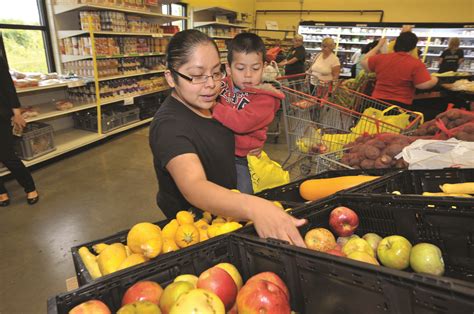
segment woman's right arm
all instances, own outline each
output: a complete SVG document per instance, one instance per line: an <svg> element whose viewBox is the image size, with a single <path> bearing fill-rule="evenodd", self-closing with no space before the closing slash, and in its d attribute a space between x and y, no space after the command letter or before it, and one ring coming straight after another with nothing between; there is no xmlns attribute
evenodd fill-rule
<svg viewBox="0 0 474 314"><path fill-rule="evenodd" d="M296 245L304 247L304 242L297 228L305 223L305 220L293 218L269 201L258 197L246 194L233 192L225 188L208 181L201 163L197 155L192 153L187 153L175 157L170 160L166 167L180 191L189 203L193 204L195 207L207 210L215 215L226 217L232 217L238 220L253 221L256 229L259 236L264 238L271 237L290 242Z"/></svg>

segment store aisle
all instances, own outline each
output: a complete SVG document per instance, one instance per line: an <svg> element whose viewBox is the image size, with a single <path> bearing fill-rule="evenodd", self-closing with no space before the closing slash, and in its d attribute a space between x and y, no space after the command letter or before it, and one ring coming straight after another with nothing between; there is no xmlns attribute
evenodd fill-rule
<svg viewBox="0 0 474 314"><path fill-rule="evenodd" d="M45 166L33 172L34 177L41 195L41 201L34 206L27 206L23 192L15 181L6 183L13 203L8 207L0 209L0 250L2 254L0 261L0 313L46 313L46 298L66 290L65 279L75 276L70 250L72 246L104 237L129 228L134 224L141 221L159 221L164 217L155 204L155 196L157 185L152 165L152 158L148 146L148 127L140 129L118 136L102 144ZM286 146L282 144L265 146L268 154L277 161L281 161L286 155Z"/></svg>

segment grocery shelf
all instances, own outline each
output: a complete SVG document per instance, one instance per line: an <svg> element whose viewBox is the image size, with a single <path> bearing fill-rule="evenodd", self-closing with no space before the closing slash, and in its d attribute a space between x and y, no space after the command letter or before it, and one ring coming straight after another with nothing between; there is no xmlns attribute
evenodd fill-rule
<svg viewBox="0 0 474 314"><path fill-rule="evenodd" d="M41 86L30 87L22 88L16 88L16 90L17 94L26 93L51 89L59 88L68 86L68 83L58 83L60 84L56 84Z"/></svg>
<svg viewBox="0 0 474 314"><path fill-rule="evenodd" d="M70 109L61 111L62 110L56 110L55 104L53 103L50 103L46 104L41 104L34 107L38 107L41 110L39 115L34 117L28 118L27 117L26 122L30 122L47 119L60 116L87 109L96 107L95 103L76 105L74 105L74 107Z"/></svg>
<svg viewBox="0 0 474 314"><path fill-rule="evenodd" d="M218 15L235 15L239 12L226 8L217 6L211 6L207 7L198 7L193 9L194 12L199 12L206 11L211 12Z"/></svg>
<svg viewBox="0 0 474 314"><path fill-rule="evenodd" d="M61 55L61 62L63 63L77 61L83 60L92 59L92 56L90 55Z"/></svg>
<svg viewBox="0 0 474 314"><path fill-rule="evenodd" d="M71 37L79 36L81 35L88 34L89 32L85 30L59 30L58 32L57 30L58 38L59 39L63 39Z"/></svg>
<svg viewBox="0 0 474 314"><path fill-rule="evenodd" d="M104 81L118 79L124 78L131 77L146 75L154 74L163 73L166 71L164 70L152 70L154 71L150 71L144 72L145 71L135 73L125 74L118 75L105 77L99 77L98 81Z"/></svg>
<svg viewBox="0 0 474 314"><path fill-rule="evenodd" d="M209 36L210 38L217 39L233 39L233 37L231 36Z"/></svg>
<svg viewBox="0 0 474 314"><path fill-rule="evenodd" d="M248 28L248 26L244 26L239 24L235 24L223 22L213 21L204 21L202 22L194 22L194 27L214 26L222 26L240 28Z"/></svg>
<svg viewBox="0 0 474 314"><path fill-rule="evenodd" d="M160 92L165 91L169 89L169 87L167 87L165 88L159 89L151 91L135 93L124 96L108 98L101 98L101 105L105 105L121 101L129 100L128 99L151 94Z"/></svg>
<svg viewBox="0 0 474 314"><path fill-rule="evenodd" d="M128 54L110 55L99 55L98 54L97 59L104 59L119 58L138 57L157 56L162 56L167 55L163 52L156 52L152 53L144 53Z"/></svg>
<svg viewBox="0 0 474 314"><path fill-rule="evenodd" d="M127 32L105 31L94 31L93 33L96 35L103 35L126 36L134 36L149 37L149 36L157 38L170 37L174 35L175 34L156 33L134 32ZM82 35L89 34L89 31L83 30L61 30L57 32L58 34L58 38L61 39L78 36Z"/></svg>
<svg viewBox="0 0 474 314"><path fill-rule="evenodd" d="M54 14L60 14L73 11L84 10L109 10L127 13L131 13L135 14L139 16L148 17L158 18L161 20L160 23L167 23L175 21L184 20L188 18L183 16L178 16L168 15L156 12L137 9L135 8L128 8L124 6L114 6L95 4L58 4L54 6ZM161 11L161 6L157 8Z"/></svg>
<svg viewBox="0 0 474 314"><path fill-rule="evenodd" d="M150 117L152 118L149 118L135 122L128 124L122 127L120 127L109 132L107 132L106 136L108 136L122 132L136 127L142 125L146 124L152 121L154 117Z"/></svg>
<svg viewBox="0 0 474 314"><path fill-rule="evenodd" d="M104 136L97 133L76 129L71 128L55 132L54 137L54 141L56 146L56 150L44 155L29 161L24 161L26 166L30 166L50 159L76 149L84 146L104 138Z"/></svg>

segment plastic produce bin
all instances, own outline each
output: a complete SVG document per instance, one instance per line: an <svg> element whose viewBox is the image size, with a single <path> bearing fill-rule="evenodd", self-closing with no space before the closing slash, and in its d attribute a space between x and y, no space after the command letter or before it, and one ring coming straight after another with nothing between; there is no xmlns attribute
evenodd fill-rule
<svg viewBox="0 0 474 314"><path fill-rule="evenodd" d="M355 211L359 218L359 226L355 233L360 236L370 232L376 233L382 237L393 235L400 235L406 237L412 245L422 242L431 243L439 247L442 252L445 265L445 276L470 282L474 290L474 247L472 239L474 228L474 211L473 202L467 199L453 200L425 200L422 196L415 199L410 199L379 197L372 195L365 195L347 194L337 196L321 202L315 203L293 210L291 214L296 217L307 219L308 223L299 229L303 236L311 229L321 227L329 229L329 216L331 211L338 206L345 206ZM241 233L255 234L255 229L251 226L241 229ZM385 267L379 267L380 271L390 270ZM411 270L401 272L410 274Z"/></svg>
<svg viewBox="0 0 474 314"><path fill-rule="evenodd" d="M118 106L113 110L121 116L121 125L126 125L140 120L139 116L139 112L140 112L139 108L135 106Z"/></svg>
<svg viewBox="0 0 474 314"><path fill-rule="evenodd" d="M76 277L78 281L79 286L81 286L95 281L87 270L78 252L80 248L84 246L88 248L92 253L93 251L92 247L96 244L101 243L111 244L119 242L125 244L127 239L127 235L130 229L128 229L119 232L113 235L109 236L96 240L81 244L71 248L72 257L76 273ZM167 219L162 221L154 223L162 228L172 219ZM282 202L282 205L286 208L290 207L294 208L297 204L289 202ZM192 210L195 212L196 218L195 220L200 219L199 210ZM116 276L119 272L115 272L103 277L111 277ZM167 255L159 255L157 259ZM146 263L150 263L154 260L146 262Z"/></svg>
<svg viewBox="0 0 474 314"><path fill-rule="evenodd" d="M53 127L47 124L40 122L31 122L26 125L23 131L23 135L19 139L15 141L15 150L20 159L26 160L30 160L48 153L56 149L54 142L54 132Z"/></svg>
<svg viewBox="0 0 474 314"><path fill-rule="evenodd" d="M428 278L411 273L390 270L325 254L316 254L307 250L294 248L276 241L260 239L243 235L233 234L218 237L188 248L187 250L174 252L153 263L135 266L117 276L81 287L76 290L58 295L49 299L47 305L49 314L65 314L74 306L91 299L98 299L106 303L113 313L121 306L121 299L127 288L141 280L151 280L157 282L164 287L180 274L193 274L198 275L205 270L221 262L229 262L236 266L245 281L255 274L266 271L274 272L280 276L289 289L292 310L306 314L325 313L438 313L442 312L471 313L474 306L474 290L461 282L443 277L437 278L432 277Z"/></svg>
<svg viewBox="0 0 474 314"><path fill-rule="evenodd" d="M368 182L353 188L348 192L353 193L369 194L384 195L393 195L394 190L403 194L399 197L419 199L423 192L441 192L440 185L447 183L453 183L474 182L474 169L461 169L447 168L449 169L431 170L407 170L392 174L376 181ZM437 199L440 197L426 197L424 198Z"/></svg>
<svg viewBox="0 0 474 314"><path fill-rule="evenodd" d="M328 171L315 175L307 177L303 179L292 182L288 184L273 188L262 191L256 194L258 196L269 200L284 201L288 201L297 203L302 204L306 202L300 195L299 190L300 185L305 181L311 179L318 179L333 178L343 176L368 175L379 176L383 176L392 173L401 171L396 169L375 169L363 170L359 169L349 170L334 170Z"/></svg>

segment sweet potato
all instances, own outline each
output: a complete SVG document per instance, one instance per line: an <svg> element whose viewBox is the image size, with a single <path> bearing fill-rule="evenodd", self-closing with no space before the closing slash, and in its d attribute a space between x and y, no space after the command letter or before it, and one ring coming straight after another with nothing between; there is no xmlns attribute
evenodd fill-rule
<svg viewBox="0 0 474 314"><path fill-rule="evenodd" d="M383 154L380 158L381 162L383 162L385 164L390 165L393 159L392 157L385 154Z"/></svg>
<svg viewBox="0 0 474 314"><path fill-rule="evenodd" d="M378 148L366 145L365 146L367 147L364 147L365 151L365 156L369 159L375 160L376 159L380 156L380 151Z"/></svg>
<svg viewBox="0 0 474 314"><path fill-rule="evenodd" d="M389 167L389 164L387 164L383 162L382 161L380 157L375 160L374 165L376 169L384 169Z"/></svg>
<svg viewBox="0 0 474 314"><path fill-rule="evenodd" d="M360 166L363 169L373 169L375 164L374 160L366 159L365 159L361 161Z"/></svg>
<svg viewBox="0 0 474 314"><path fill-rule="evenodd" d="M393 157L399 154L405 146L402 146L404 145L398 143L394 143L387 147L382 153L391 157Z"/></svg>
<svg viewBox="0 0 474 314"><path fill-rule="evenodd" d="M451 120L455 120L461 117L462 113L458 110L457 109L454 109L447 111L445 116L449 119Z"/></svg>
<svg viewBox="0 0 474 314"><path fill-rule="evenodd" d="M354 166L359 165L361 161L360 157L356 156L355 156L349 160L349 166Z"/></svg>
<svg viewBox="0 0 474 314"><path fill-rule="evenodd" d="M378 139L372 139L368 141L367 140L366 144L377 148L381 150L385 148L385 143L382 141Z"/></svg>

